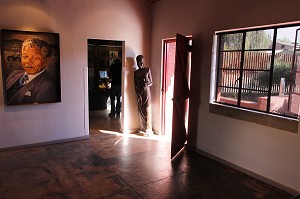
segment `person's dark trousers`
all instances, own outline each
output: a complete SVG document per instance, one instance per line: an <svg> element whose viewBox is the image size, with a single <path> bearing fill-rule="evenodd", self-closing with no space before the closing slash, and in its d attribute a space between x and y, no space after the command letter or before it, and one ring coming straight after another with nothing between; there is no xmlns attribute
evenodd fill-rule
<svg viewBox="0 0 300 199"><path fill-rule="evenodd" d="M111 87L110 100L111 98L111 114L115 114L119 115L121 111L121 86L115 85ZM116 103L115 105L115 98L117 102Z"/></svg>

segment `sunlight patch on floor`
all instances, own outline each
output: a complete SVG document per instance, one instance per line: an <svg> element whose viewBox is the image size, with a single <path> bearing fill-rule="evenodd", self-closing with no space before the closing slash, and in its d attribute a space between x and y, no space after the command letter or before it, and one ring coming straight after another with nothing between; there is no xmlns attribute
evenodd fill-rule
<svg viewBox="0 0 300 199"><path fill-rule="evenodd" d="M111 134L122 137L126 138L129 137L139 139L143 139L154 140L161 141L170 142L171 138L171 136L167 135L154 135L147 137L134 134L125 134L118 132L106 130L99 130L101 129L98 130L100 133Z"/></svg>

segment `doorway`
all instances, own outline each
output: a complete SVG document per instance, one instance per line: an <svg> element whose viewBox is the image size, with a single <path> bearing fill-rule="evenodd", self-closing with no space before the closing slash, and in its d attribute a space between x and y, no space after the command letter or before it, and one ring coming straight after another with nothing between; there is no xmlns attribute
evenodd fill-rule
<svg viewBox="0 0 300 199"><path fill-rule="evenodd" d="M174 85L176 52L176 38L171 39L167 39L163 40L163 56L162 79L162 98L161 117L162 119L161 124L161 128L162 134L167 136L171 136L172 132L173 114L173 103ZM188 53L187 62L187 66L188 70L187 72L187 76L188 86L190 83L191 60L191 53ZM186 109L184 120L185 128L188 129L189 101L187 98L186 104L185 111ZM190 46L192 41L189 35L189 44Z"/></svg>
<svg viewBox="0 0 300 199"><path fill-rule="evenodd" d="M172 125L173 105L172 100L173 96L174 86L174 73L175 63L176 43L176 39L168 39L163 41L163 57L162 86L162 118L162 135L171 136L172 130Z"/></svg>
<svg viewBox="0 0 300 199"><path fill-rule="evenodd" d="M87 71L88 87L88 97L89 125L90 133L92 134L100 130L108 130L120 132L122 124L122 118L118 116L114 117L109 117L110 110L111 106L110 95L112 78L111 80L110 67L116 60L120 60L123 66L124 60L124 41L109 40L91 39L87 39L88 63ZM121 96L121 102L123 101Z"/></svg>

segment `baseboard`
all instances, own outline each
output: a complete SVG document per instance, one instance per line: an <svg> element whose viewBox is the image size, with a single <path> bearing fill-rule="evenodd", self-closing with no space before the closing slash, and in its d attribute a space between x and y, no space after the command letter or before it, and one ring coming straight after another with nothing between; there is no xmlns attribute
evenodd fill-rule
<svg viewBox="0 0 300 199"><path fill-rule="evenodd" d="M12 147L0 148L0 152L4 151L8 151L12 150L28 148L39 146L43 146L46 145L62 143L76 141L85 139L89 139L90 137L90 135L86 135L84 136L78 137L66 139L52 141L46 142L37 143L33 144L24 145L16 146Z"/></svg>
<svg viewBox="0 0 300 199"><path fill-rule="evenodd" d="M202 150L194 147L193 146L185 145L186 150L190 150L200 154L206 157L216 161L230 167L248 175L261 181L271 185L277 188L287 192L293 195L299 194L300 191L298 191L294 189L289 187L270 179L260 175L256 173L239 166L220 158Z"/></svg>

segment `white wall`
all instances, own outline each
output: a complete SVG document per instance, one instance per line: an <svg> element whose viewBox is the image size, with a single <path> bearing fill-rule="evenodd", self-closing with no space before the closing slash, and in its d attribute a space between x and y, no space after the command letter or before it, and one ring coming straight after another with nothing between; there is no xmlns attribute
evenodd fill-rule
<svg viewBox="0 0 300 199"><path fill-rule="evenodd" d="M300 160L299 156L300 146L300 133L296 134L252 123L242 121L210 113L209 108L210 83L212 42L214 31L293 21L299 20L299 14L300 0L279 1L269 0L264 1L256 0L249 1L231 0L226 1L212 0L164 0L154 4L152 23L152 32L151 65L156 67L152 68L153 77L155 77L154 82L160 81L161 53L161 41L165 38L175 37L176 33L193 36L193 47L191 79L190 114L190 124L188 144L199 149L270 179L286 186L292 189L300 191ZM156 84L153 89L154 110L159 110L159 84ZM160 128L160 119L156 119L155 124L155 128ZM155 114L153 118L160 118L160 114Z"/></svg>
<svg viewBox="0 0 300 199"><path fill-rule="evenodd" d="M0 29L24 30L29 31L52 32L60 33L60 52L61 86L62 102L53 104L11 106L9 107L4 104L2 74L0 78L0 148L13 147L23 145L81 137L88 135L84 121L88 121L88 115L84 115L84 108L88 108L84 102L84 71L83 67L87 66L87 38L125 41L126 63L123 69L124 79L125 83L124 88L124 115L130 119L124 126L124 130L138 128L138 121L135 96L133 88L133 78L134 64L133 60L137 54L143 54L147 57L150 57L150 39L151 5L145 1L137 0L48 0L42 1L38 0L0 0Z"/></svg>

